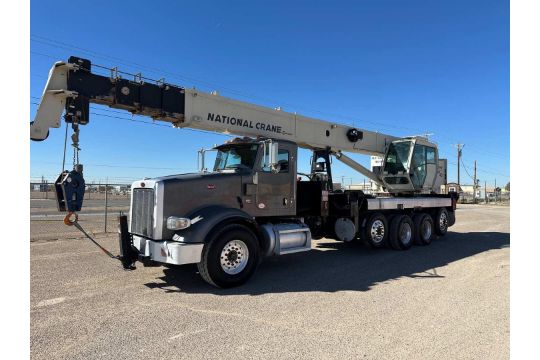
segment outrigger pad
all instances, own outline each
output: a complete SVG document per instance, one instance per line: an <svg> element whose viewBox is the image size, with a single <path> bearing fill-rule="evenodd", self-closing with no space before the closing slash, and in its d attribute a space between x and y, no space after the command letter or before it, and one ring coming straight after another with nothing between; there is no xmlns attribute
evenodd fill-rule
<svg viewBox="0 0 540 360"><path fill-rule="evenodd" d="M55 189L56 193L58 210L62 212L76 212L81 210L84 197L85 187L85 182L82 173L82 165L76 165L74 170L69 172L66 170L60 174L55 183Z"/></svg>

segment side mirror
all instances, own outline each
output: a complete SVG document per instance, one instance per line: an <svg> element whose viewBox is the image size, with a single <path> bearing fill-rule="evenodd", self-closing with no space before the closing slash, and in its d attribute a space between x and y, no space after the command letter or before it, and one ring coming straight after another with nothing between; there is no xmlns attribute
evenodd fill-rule
<svg viewBox="0 0 540 360"><path fill-rule="evenodd" d="M275 173L279 171L278 162L278 157L279 143L270 140L266 142L265 141L264 152L264 156L265 162L264 167L268 167L272 170L271 171Z"/></svg>
<svg viewBox="0 0 540 360"><path fill-rule="evenodd" d="M198 171L203 173L208 172L208 169L205 164L205 156L206 152L213 151L217 151L217 150L213 148L209 149L200 148L202 149L198 150Z"/></svg>

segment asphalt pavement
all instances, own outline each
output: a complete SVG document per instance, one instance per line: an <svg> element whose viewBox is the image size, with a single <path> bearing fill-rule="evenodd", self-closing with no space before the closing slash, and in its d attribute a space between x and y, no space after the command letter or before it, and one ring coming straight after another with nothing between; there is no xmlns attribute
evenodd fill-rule
<svg viewBox="0 0 540 360"><path fill-rule="evenodd" d="M134 271L127 272L86 240L79 239L31 242L31 354L33 359L241 359L246 358L269 359L507 359L509 355L509 207L461 206L457 214L457 223L446 236L425 247L414 246L410 251L372 250L360 244L346 244L324 239L314 242L313 251L266 259L251 280L242 287L225 290L216 289L203 282L193 265L174 268L140 266ZM110 235L100 239L106 247L118 252L117 237Z"/></svg>

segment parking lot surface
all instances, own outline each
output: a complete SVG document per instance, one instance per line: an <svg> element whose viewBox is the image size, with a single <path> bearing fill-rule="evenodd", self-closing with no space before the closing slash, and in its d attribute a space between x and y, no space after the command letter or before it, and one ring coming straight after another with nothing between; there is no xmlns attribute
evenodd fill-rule
<svg viewBox="0 0 540 360"><path fill-rule="evenodd" d="M247 358L270 359L352 359L507 359L509 355L509 207L461 206L458 210L456 224L446 236L425 247L414 246L410 251L373 250L357 243L347 244L325 239L313 242L313 251L266 259L251 280L240 288L223 290L214 288L202 281L193 265L174 268L138 266L137 271L122 271L118 262L107 257L87 240L77 239L31 242L31 355L33 359L232 359ZM100 239L105 246L117 253L117 238L110 234Z"/></svg>

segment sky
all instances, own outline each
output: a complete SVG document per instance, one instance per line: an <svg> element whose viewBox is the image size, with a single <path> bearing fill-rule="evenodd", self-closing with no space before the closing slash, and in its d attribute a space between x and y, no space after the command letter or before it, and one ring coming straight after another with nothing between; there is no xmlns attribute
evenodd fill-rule
<svg viewBox="0 0 540 360"><path fill-rule="evenodd" d="M495 0L453 1L409 0L317 1L199 1L193 2L153 1L42 1L31 1L31 117L35 112L51 65L72 55L90 59L93 63L126 71L205 91L217 90L221 95L274 108L280 106L287 111L396 136L431 134L430 139L438 144L440 157L448 159L448 182L457 180L457 143L464 144L461 171L461 184L471 184L475 159L481 184L504 186L509 180L510 143L509 134L509 2ZM90 123L82 127L80 161L84 165L87 182L128 183L140 178L197 171L197 149L210 147L228 140L229 136L174 128L165 123L152 124L150 119L92 104ZM51 130L49 138L42 142L31 142L31 178L54 180L62 168L65 128ZM333 161L334 180L360 184L365 177L346 166ZM309 169L310 152L302 150L299 157L299 171ZM369 156L354 153L353 158L369 167ZM72 165L72 152L68 147L67 168Z"/></svg>

